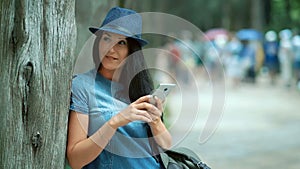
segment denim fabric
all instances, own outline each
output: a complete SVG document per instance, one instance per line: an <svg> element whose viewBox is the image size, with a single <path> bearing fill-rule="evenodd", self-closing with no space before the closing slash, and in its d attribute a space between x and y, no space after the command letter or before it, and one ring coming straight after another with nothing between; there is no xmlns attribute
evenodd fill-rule
<svg viewBox="0 0 300 169"><path fill-rule="evenodd" d="M85 114L89 116L89 121L88 136L90 136L94 133L108 120L123 109L129 105L113 97L115 93L122 89L122 86L103 77L94 69L92 70L78 75L73 79L71 93L71 101L70 110ZM122 169L120 168L129 169L139 169L143 168L152 169L158 169L160 166L151 155L151 150L147 136L146 123L138 121L132 122L125 126L118 128L116 133L112 138L106 147L98 157L83 168L100 169Z"/></svg>

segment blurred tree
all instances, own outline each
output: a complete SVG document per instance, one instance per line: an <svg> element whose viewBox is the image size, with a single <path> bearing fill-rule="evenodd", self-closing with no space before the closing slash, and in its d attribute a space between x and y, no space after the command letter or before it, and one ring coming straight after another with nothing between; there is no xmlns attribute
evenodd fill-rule
<svg viewBox="0 0 300 169"><path fill-rule="evenodd" d="M271 3L271 11L270 11L272 18L271 16L271 21L269 25L268 24L268 28L272 28L278 31L282 29L288 28L293 29L299 30L300 26L300 1L298 0L272 0Z"/></svg>
<svg viewBox="0 0 300 169"><path fill-rule="evenodd" d="M264 13L266 25L269 25L270 24L272 15L271 14L271 0L265 0Z"/></svg>
<svg viewBox="0 0 300 169"><path fill-rule="evenodd" d="M125 5L125 0L119 0L119 5L118 3L119 7L124 7Z"/></svg>
<svg viewBox="0 0 300 169"><path fill-rule="evenodd" d="M251 0L251 17L250 15L251 23L251 28L256 28L254 29L260 30L262 31L265 25L266 21L265 21L266 19L264 11L265 7L265 0Z"/></svg>
<svg viewBox="0 0 300 169"><path fill-rule="evenodd" d="M220 26L229 30L231 29L231 9L232 11L231 3L228 1L221 1L222 10L221 12L223 17L222 16L221 25L223 26Z"/></svg>
<svg viewBox="0 0 300 169"><path fill-rule="evenodd" d="M1 74L0 86L2 94L0 104L1 113L0 124L0 168L64 168L66 143L69 99L70 93L70 83L72 76L72 68L74 60L73 54L73 50L75 46L76 33L75 18L75 0L53 1L41 1L19 0L8 1L4 0L0 2L0 60L1 66L0 70Z"/></svg>
<svg viewBox="0 0 300 169"><path fill-rule="evenodd" d="M76 6L75 10L76 18L76 24L78 32L77 39L75 54L77 56L80 52L85 43L92 34L89 32L88 27L91 26L100 26L105 16L111 7L118 5L118 1L104 0L100 1L90 0L83 0L85 1L80 0L76 0Z"/></svg>
<svg viewBox="0 0 300 169"><path fill-rule="evenodd" d="M291 22L290 11L291 13L291 7L290 0L284 0L284 4L286 5L284 5L286 13L288 14L286 16L287 22Z"/></svg>
<svg viewBox="0 0 300 169"><path fill-rule="evenodd" d="M177 0L166 0L162 1L158 0L145 1L125 0L120 0L125 7L132 8L140 12L150 11L155 12L162 12L172 14L183 18L198 26L201 30L205 31L212 28L218 27L222 27L226 29L235 31L244 28L253 28L264 31L270 28L277 30L281 29L285 27L296 28L300 27L300 0L222 0L216 0L212 1L202 0L191 0L187 1Z"/></svg>
<svg viewBox="0 0 300 169"><path fill-rule="evenodd" d="M291 1L291 7L292 7L290 12L290 16L293 24L292 27L293 28L295 29L293 30L297 32L294 32L299 34L300 32L300 1L293 0L295 1Z"/></svg>

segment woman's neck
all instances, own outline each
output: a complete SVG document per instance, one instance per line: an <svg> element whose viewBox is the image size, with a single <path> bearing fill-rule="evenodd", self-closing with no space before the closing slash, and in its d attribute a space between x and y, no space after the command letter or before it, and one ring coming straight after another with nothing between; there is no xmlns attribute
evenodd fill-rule
<svg viewBox="0 0 300 169"><path fill-rule="evenodd" d="M98 74L99 73L104 77L107 79L112 80L114 72L115 71L108 70L102 67L101 66L98 70Z"/></svg>

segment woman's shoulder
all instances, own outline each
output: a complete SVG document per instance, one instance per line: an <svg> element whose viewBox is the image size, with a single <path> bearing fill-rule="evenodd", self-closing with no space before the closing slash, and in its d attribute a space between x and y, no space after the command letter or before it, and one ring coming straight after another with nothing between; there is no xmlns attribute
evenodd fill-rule
<svg viewBox="0 0 300 169"><path fill-rule="evenodd" d="M96 71L94 70L89 70L91 71L86 71L88 72L73 75L72 82L72 88L77 88L86 87L92 85L93 85L95 79L95 75L96 76L94 72Z"/></svg>
<svg viewBox="0 0 300 169"><path fill-rule="evenodd" d="M86 72L78 74L73 75L72 82L75 83L73 82L87 83L92 81L95 80L96 75L95 71L96 72L93 68L92 70L90 70Z"/></svg>

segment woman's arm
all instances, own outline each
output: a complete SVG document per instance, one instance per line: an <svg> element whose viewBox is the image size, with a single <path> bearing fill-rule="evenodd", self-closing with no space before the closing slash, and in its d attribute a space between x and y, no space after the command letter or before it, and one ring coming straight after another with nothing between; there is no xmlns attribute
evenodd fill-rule
<svg viewBox="0 0 300 169"><path fill-rule="evenodd" d="M125 109L120 112L114 116L107 122L97 131L91 136L87 139L88 122L89 122L87 115L73 111L70 112L69 125L68 132L67 155L69 163L73 169L80 168L88 164L92 161L101 153L115 133L117 128L125 125L132 121L141 120L149 123L153 121L150 114L146 111L151 105L147 102L149 98L146 96L144 96L132 103Z"/></svg>
<svg viewBox="0 0 300 169"><path fill-rule="evenodd" d="M81 168L89 163L95 159L102 151L108 143L116 131L116 129L112 128L108 123L108 122L103 125L98 131L94 133L91 137L87 138L88 120L88 115L83 114L72 111L70 113L68 133L67 154L68 159L69 163L73 169Z"/></svg>
<svg viewBox="0 0 300 169"><path fill-rule="evenodd" d="M158 145L165 149L169 149L171 147L172 143L172 139L171 135L160 118L159 119L153 122L149 123L149 125L151 129L153 136Z"/></svg>
<svg viewBox="0 0 300 169"><path fill-rule="evenodd" d="M148 123L151 129L152 133L153 136L158 145L165 149L169 149L171 147L172 143L172 139L171 135L168 130L164 124L161 119L163 109L163 105L161 101L161 100L156 97L154 97L156 104L156 105L152 107L152 109L147 110L150 112L152 120L152 122ZM151 95L150 98L152 97Z"/></svg>

